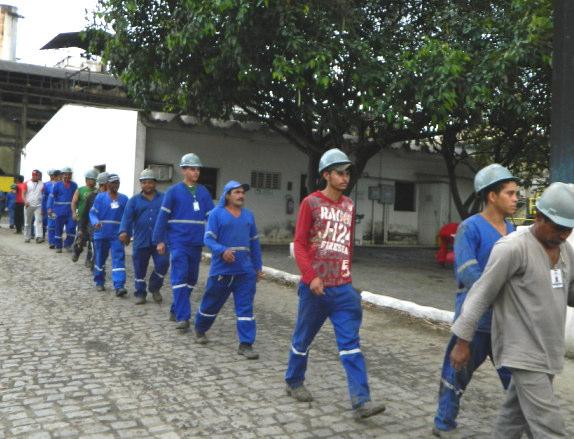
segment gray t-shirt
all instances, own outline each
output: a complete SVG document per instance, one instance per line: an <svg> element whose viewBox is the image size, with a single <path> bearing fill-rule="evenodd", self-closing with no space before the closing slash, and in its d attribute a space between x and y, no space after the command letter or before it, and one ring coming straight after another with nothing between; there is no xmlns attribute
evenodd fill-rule
<svg viewBox="0 0 574 439"><path fill-rule="evenodd" d="M528 228L511 234L501 239L495 244L483 274L470 290L462 308L462 313L453 325L452 332L461 339L471 341L480 318L492 303L493 307L492 334L492 346L495 365L554 374L562 370L565 351L564 335L567 304L574 305L574 250L570 244L565 242L560 245L560 256L557 265L552 268L549 256L542 245ZM563 287L552 287L551 269L561 269Z"/></svg>

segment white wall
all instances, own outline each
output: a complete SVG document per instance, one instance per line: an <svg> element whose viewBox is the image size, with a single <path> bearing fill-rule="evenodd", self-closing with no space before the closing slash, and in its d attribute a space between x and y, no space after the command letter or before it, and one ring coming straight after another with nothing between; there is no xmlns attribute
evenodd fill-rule
<svg viewBox="0 0 574 439"><path fill-rule="evenodd" d="M121 180L120 192L130 196L134 193L134 183L137 179L135 174L136 166L137 123L138 117L137 111L90 107L75 105L66 105L60 109L27 145L23 152L21 170L26 179L30 178L32 170L36 168L43 172L44 181L48 180L47 169L71 166L74 172L73 178L81 187L84 183L84 173L95 166L105 164L108 172L118 173Z"/></svg>

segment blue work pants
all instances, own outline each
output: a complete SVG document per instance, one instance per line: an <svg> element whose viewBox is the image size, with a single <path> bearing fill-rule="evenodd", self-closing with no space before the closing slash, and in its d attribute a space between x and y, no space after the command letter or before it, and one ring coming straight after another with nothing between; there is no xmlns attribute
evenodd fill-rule
<svg viewBox="0 0 574 439"><path fill-rule="evenodd" d="M237 323L237 332L240 343L243 344L251 345L255 342L256 332L256 324L253 312L253 305L256 288L256 273L245 273L234 275L218 275L209 277L206 286L205 292L195 318L195 329L200 333L204 333L208 331L214 322L217 315L231 293L233 293Z"/></svg>
<svg viewBox="0 0 574 439"><path fill-rule="evenodd" d="M65 248L70 248L75 240L76 227L76 223L71 214L63 215L58 215L55 220L55 240L54 242L57 249L62 248L62 244ZM62 243L62 239L64 231L64 227L66 232L66 240Z"/></svg>
<svg viewBox="0 0 574 439"><path fill-rule="evenodd" d="M202 246L189 246L187 247L178 247L170 248L170 261L171 267L170 276L172 289L173 299L170 311L176 317L176 321L183 321L190 320L191 316L191 310L190 295L197 282L199 273L199 267L201 260Z"/></svg>
<svg viewBox="0 0 574 439"><path fill-rule="evenodd" d="M308 285L300 282L298 291L299 301L297 319L292 339L292 344L285 379L289 386L295 388L303 384L305 377L310 344L328 317L331 321L334 329L339 352L339 358L346 372L349 391L352 407L357 407L370 400L370 395L365 360L360 348L360 339L359 334L362 318L361 298L351 284L347 284L335 287L325 288L324 295L319 296L312 293Z"/></svg>
<svg viewBox="0 0 574 439"><path fill-rule="evenodd" d="M457 426L456 419L459 411L460 401L461 397L470 381L474 372L488 357L492 360L491 333L477 331L470 345L471 358L466 368L456 371L451 363L450 355L457 341L457 336L452 336L447 347L442 368L437 411L435 417L435 426L438 430L445 431L454 430ZM497 370L500 379L504 389L508 388L511 377L511 372L506 368L502 367Z"/></svg>
<svg viewBox="0 0 574 439"><path fill-rule="evenodd" d="M146 278L147 270L150 258L153 258L154 268L149 280L149 292L156 292L160 290L163 284L164 278L167 272L169 264L169 254L160 255L155 246L133 248L132 260L134 268L135 282L135 297L145 297L147 293L146 284Z"/></svg>
<svg viewBox="0 0 574 439"><path fill-rule="evenodd" d="M105 266L108 255L111 249L112 263L112 280L115 289L124 288L126 279L125 262L125 248L118 238L112 239L94 239L94 255L95 259L93 273L93 278L96 285L104 285L105 281Z"/></svg>

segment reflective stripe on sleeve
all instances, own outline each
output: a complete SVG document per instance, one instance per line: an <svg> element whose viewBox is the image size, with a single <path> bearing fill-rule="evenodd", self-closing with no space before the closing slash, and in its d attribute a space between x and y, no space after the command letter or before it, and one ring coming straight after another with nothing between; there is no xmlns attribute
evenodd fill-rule
<svg viewBox="0 0 574 439"><path fill-rule="evenodd" d="M463 264L457 269L457 273L460 274L465 270L470 267L474 265L478 265L478 261L476 259L472 259L467 261Z"/></svg>

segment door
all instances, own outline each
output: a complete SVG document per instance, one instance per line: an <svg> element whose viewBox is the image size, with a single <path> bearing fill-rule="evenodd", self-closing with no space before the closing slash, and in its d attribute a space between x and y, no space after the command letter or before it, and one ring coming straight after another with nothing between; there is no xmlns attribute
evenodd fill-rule
<svg viewBox="0 0 574 439"><path fill-rule="evenodd" d="M448 184L438 182L434 183L418 183L419 210L418 221L418 243L422 245L436 245L437 241L436 238L440 227L448 222L448 215L449 199Z"/></svg>

